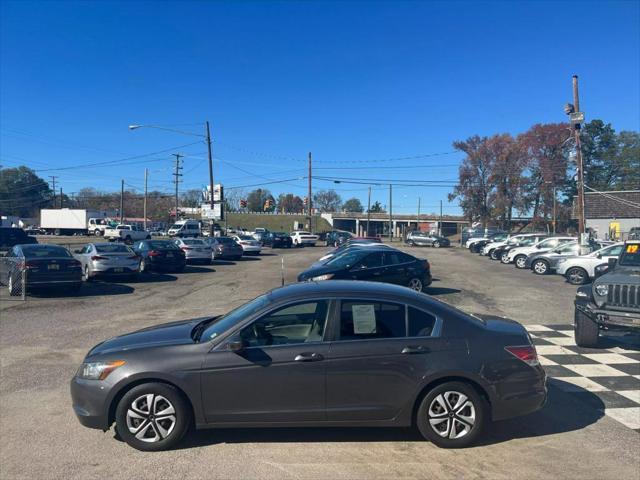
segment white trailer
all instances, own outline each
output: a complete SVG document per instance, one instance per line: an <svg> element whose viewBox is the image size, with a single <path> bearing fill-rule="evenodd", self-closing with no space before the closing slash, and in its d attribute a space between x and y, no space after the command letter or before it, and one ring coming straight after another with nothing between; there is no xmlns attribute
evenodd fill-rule
<svg viewBox="0 0 640 480"><path fill-rule="evenodd" d="M62 235L67 235L96 233L96 229L103 232L105 228L101 225L104 220L104 227L108 223L109 217L107 212L101 211L82 209L74 209L65 208L61 209L41 209L40 214L40 227L49 234Z"/></svg>

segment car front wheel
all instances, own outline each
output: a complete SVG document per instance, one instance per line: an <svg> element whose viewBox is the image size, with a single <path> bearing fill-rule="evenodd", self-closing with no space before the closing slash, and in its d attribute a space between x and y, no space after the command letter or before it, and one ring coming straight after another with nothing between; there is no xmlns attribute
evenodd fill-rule
<svg viewBox="0 0 640 480"><path fill-rule="evenodd" d="M533 264L533 272L539 275L544 275L548 273L549 267L548 262L544 260L536 260Z"/></svg>
<svg viewBox="0 0 640 480"><path fill-rule="evenodd" d="M499 260L498 253L495 249L491 249L493 250L490 250L489 255L492 260Z"/></svg>
<svg viewBox="0 0 640 480"><path fill-rule="evenodd" d="M515 258L515 263L516 267L520 269L524 269L526 266L526 255L520 255Z"/></svg>
<svg viewBox="0 0 640 480"><path fill-rule="evenodd" d="M440 248L441 245L440 245L439 241L435 241L433 244L433 247L436 248ZM474 251L475 253L475 250Z"/></svg>
<svg viewBox="0 0 640 480"><path fill-rule="evenodd" d="M165 450L175 447L185 434L191 423L191 411L184 397L177 389L170 385L161 383L146 383L134 387L124 395L118 404L116 412L116 429L120 437L128 444L137 450L146 451L158 451Z"/></svg>
<svg viewBox="0 0 640 480"><path fill-rule="evenodd" d="M486 418L486 403L473 387L465 383L459 382L448 382L437 386L427 393L419 405L416 418L417 426L421 434L437 446L443 448L462 448L472 445L477 439L485 426Z"/></svg>
<svg viewBox="0 0 640 480"><path fill-rule="evenodd" d="M500 258L501 263L505 264L509 264L510 262L508 257L508 253L503 253Z"/></svg>
<svg viewBox="0 0 640 480"><path fill-rule="evenodd" d="M584 313L576 309L575 313L574 334L576 345L582 347L596 347L598 343L599 331L598 325L584 314Z"/></svg>
<svg viewBox="0 0 640 480"><path fill-rule="evenodd" d="M566 273L566 277L569 283L573 285L581 285L587 282L589 278L588 273L583 268L577 267L573 267L568 269Z"/></svg>

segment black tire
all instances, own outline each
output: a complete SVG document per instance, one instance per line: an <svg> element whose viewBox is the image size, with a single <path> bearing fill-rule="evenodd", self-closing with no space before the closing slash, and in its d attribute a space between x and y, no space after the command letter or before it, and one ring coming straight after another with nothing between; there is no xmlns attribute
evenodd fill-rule
<svg viewBox="0 0 640 480"><path fill-rule="evenodd" d="M489 256L491 260L499 260L498 253L496 249L493 249L489 251Z"/></svg>
<svg viewBox="0 0 640 480"><path fill-rule="evenodd" d="M543 259L539 259L534 261L531 267L534 273L538 275L545 275L549 273L549 262Z"/></svg>
<svg viewBox="0 0 640 480"><path fill-rule="evenodd" d="M146 261L143 257L140 261L139 270L141 274L148 273L148 266L146 265Z"/></svg>
<svg viewBox="0 0 640 480"><path fill-rule="evenodd" d="M597 324L582 312L576 309L574 316L574 337L577 346L589 348L590 347L597 347L599 338L599 328Z"/></svg>
<svg viewBox="0 0 640 480"><path fill-rule="evenodd" d="M525 255L517 255L514 260L515 265L517 269L522 269L526 268L526 260L527 256Z"/></svg>
<svg viewBox="0 0 640 480"><path fill-rule="evenodd" d="M124 395L118 404L116 411L116 429L121 438L133 448L143 451L160 451L170 449L176 446L188 431L192 421L191 409L183 394L173 386L161 383L146 383L133 388ZM130 429L134 430L139 429L137 433L141 437L149 439L152 434L159 439L155 441L145 441L138 438ZM155 418L157 413L173 410L173 414L162 415L161 420ZM150 407L146 402L145 395L153 395ZM134 401L138 411L133 409ZM152 415L143 413L148 410ZM150 423L150 427L144 427Z"/></svg>
<svg viewBox="0 0 640 480"><path fill-rule="evenodd" d="M581 285L587 283L589 280L589 276L586 270L580 267L571 267L566 271L565 276L568 282L573 285Z"/></svg>
<svg viewBox="0 0 640 480"><path fill-rule="evenodd" d="M82 280L88 282L93 280L93 279L89 274L89 272L88 265L85 265L83 272Z"/></svg>
<svg viewBox="0 0 640 480"><path fill-rule="evenodd" d="M504 252L503 254L502 252L500 259L501 263L505 264L509 264L510 263L508 259L508 252Z"/></svg>
<svg viewBox="0 0 640 480"><path fill-rule="evenodd" d="M415 247L416 245L414 241L413 240L409 240L408 242L409 246Z"/></svg>
<svg viewBox="0 0 640 480"><path fill-rule="evenodd" d="M14 277L11 273L8 277L7 285L10 297L11 296L16 296L20 295L21 291L21 281L18 283Z"/></svg>
<svg viewBox="0 0 640 480"><path fill-rule="evenodd" d="M469 384L457 381L440 384L427 393L421 401L417 411L416 422L418 429L423 436L437 446L443 448L463 448L472 445L482 433L488 418L486 400ZM451 415L450 402L456 404L461 394L468 398ZM458 438L448 438L453 424L455 432L459 434L468 429L466 433ZM475 420L472 424L469 419L472 408L475 412ZM443 421L432 426L431 420L437 420L443 417ZM436 429L444 431L445 436L440 435Z"/></svg>

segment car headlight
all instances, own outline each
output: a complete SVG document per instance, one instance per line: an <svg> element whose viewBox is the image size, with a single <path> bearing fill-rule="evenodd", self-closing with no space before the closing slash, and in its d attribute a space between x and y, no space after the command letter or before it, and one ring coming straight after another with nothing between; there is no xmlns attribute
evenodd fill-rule
<svg viewBox="0 0 640 480"><path fill-rule="evenodd" d="M323 274L325 275L316 276L311 278L312 281L319 281L328 280L332 278L333 278L334 275L332 274Z"/></svg>
<svg viewBox="0 0 640 480"><path fill-rule="evenodd" d="M596 294L603 297L608 295L608 285L606 284L599 284L595 286L595 290Z"/></svg>
<svg viewBox="0 0 640 480"><path fill-rule="evenodd" d="M77 377L82 379L97 380L102 380L106 379L108 375L116 369L126 364L126 362L122 360L116 360L118 361L104 362L87 362L82 364L78 370Z"/></svg>

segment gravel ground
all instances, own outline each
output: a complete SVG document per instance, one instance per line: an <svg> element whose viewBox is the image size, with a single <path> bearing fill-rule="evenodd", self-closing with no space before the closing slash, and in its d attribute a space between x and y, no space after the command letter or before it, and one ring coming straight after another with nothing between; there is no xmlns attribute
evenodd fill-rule
<svg viewBox="0 0 640 480"><path fill-rule="evenodd" d="M180 275L154 275L139 283L96 282L85 286L79 296L62 297L54 295L30 297L26 303L0 301L0 478L238 478L370 479L379 478L640 478L640 435L553 387L546 408L527 417L495 423L482 446L456 451L441 450L424 441L411 429L314 429L214 430L194 433L178 451L143 454L114 439L113 430L105 433L80 427L71 409L68 383L88 349L105 338L166 321L222 313L280 284L283 258L286 282L293 282L298 272L324 253L324 248L267 251L260 257L206 266L192 266ZM470 312L502 314L526 324L571 323L573 316L572 300L576 289L557 276L541 277L456 249L413 249L407 250L430 259L435 280L428 293Z"/></svg>

